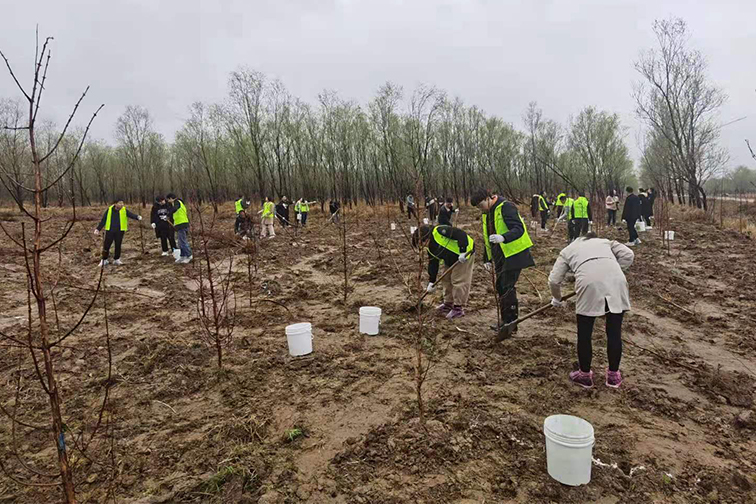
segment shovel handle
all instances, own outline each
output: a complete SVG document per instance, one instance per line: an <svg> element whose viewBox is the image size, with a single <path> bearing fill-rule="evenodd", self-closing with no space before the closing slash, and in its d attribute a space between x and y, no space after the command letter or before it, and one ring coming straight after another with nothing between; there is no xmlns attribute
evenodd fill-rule
<svg viewBox="0 0 756 504"><path fill-rule="evenodd" d="M534 316L543 312L552 306L551 303L545 305L528 314L521 317L516 320L505 325L505 327L515 326L520 323ZM562 301L568 300L576 295L576 292L572 292L562 297Z"/></svg>
<svg viewBox="0 0 756 504"><path fill-rule="evenodd" d="M456 261L451 267L447 268L441 276L437 279L435 283L438 283L450 273L459 263L459 261ZM429 292L426 290L420 298L417 303L419 305L423 300ZM470 258L470 256L469 252L466 256L466 257Z"/></svg>

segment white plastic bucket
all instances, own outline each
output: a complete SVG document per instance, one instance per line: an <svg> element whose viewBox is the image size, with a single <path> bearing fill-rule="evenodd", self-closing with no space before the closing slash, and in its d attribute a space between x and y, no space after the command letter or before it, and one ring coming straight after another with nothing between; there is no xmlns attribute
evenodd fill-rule
<svg viewBox="0 0 756 504"><path fill-rule="evenodd" d="M428 226L429 222L428 218L423 218L423 222L426 226L427 224Z"/></svg>
<svg viewBox="0 0 756 504"><path fill-rule="evenodd" d="M359 312L360 316L359 332L362 334L373 335L379 335L380 321L382 310L378 307L365 306L360 308Z"/></svg>
<svg viewBox="0 0 756 504"><path fill-rule="evenodd" d="M311 323L295 323L297 324L288 325L285 330L287 338L288 346L290 355L295 357L310 354L312 351L312 328Z"/></svg>
<svg viewBox="0 0 756 504"><path fill-rule="evenodd" d="M642 220L636 222L636 230L639 232L644 232L646 231L646 227L645 222L643 222Z"/></svg>
<svg viewBox="0 0 756 504"><path fill-rule="evenodd" d="M544 433L546 440L547 468L550 476L564 485L576 486L590 483L592 464L592 450L594 443L594 430L591 424L582 418L569 415L554 415L546 418L544 422Z"/></svg>
<svg viewBox="0 0 756 504"><path fill-rule="evenodd" d="M418 228L414 226L410 226L410 234L414 234L414 233L417 229Z"/></svg>
<svg viewBox="0 0 756 504"><path fill-rule="evenodd" d="M674 240L675 235L675 231L665 231L664 234L665 239L670 240L670 241Z"/></svg>
<svg viewBox="0 0 756 504"><path fill-rule="evenodd" d="M395 223L391 223L390 225L391 231L396 230L396 225Z"/></svg>

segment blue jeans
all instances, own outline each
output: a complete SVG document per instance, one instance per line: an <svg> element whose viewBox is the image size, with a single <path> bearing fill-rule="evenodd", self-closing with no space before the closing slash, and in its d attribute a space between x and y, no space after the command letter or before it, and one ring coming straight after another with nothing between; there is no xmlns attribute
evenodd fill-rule
<svg viewBox="0 0 756 504"><path fill-rule="evenodd" d="M188 240L188 228L182 229L177 229L178 243L181 253L181 257L188 257L192 256L192 252Z"/></svg>

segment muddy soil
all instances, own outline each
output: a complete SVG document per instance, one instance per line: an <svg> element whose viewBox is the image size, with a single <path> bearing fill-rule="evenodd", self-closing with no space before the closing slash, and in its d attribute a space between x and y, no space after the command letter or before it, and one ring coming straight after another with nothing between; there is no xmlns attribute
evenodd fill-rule
<svg viewBox="0 0 756 504"><path fill-rule="evenodd" d="M603 386L606 344L601 321L594 333L594 367L599 383L590 392L571 385L566 375L576 367L574 307L550 311L523 324L515 338L494 345L489 325L497 320L490 278L478 262L467 316L451 322L428 315L424 332L434 360L424 387L426 427L419 425L414 379L414 340L418 327L412 299L416 299L418 264L403 231L411 224L395 210L346 210L348 282L345 302L343 249L338 228L314 211L307 228L299 232L277 228L277 238L260 242L257 256L248 270L245 253L230 246L233 217L225 212L212 236L223 235L223 242L211 242L210 253L219 273L230 267L235 284L236 324L231 345L225 348L224 370L218 371L215 351L207 346L197 314L199 240L195 236L195 262L183 267L160 255L159 244L145 228L147 254L142 256L138 229L130 229L124 244L123 267L106 267L103 280L106 287L75 334L56 350L55 357L80 502L104 503L113 492L121 503L533 503L756 503L756 314L756 262L752 239L702 223L673 220L676 238L667 252L655 230L644 233L629 275L633 308L624 325L623 386L618 392ZM15 445L25 465L39 473L54 472L55 456L44 395L25 352L0 345L0 400L7 410L18 404L19 418L32 427L18 427ZM61 274L54 298L59 314L53 333L72 327L89 304L98 280L98 243L89 232L101 210L91 208L58 253L51 249L44 264L51 279ZM579 415L592 423L596 433L592 481L588 486L568 488L547 475L542 427L545 416L560 413ZM0 332L24 338L27 317L24 257L5 237L0 242ZM521 311L527 312L550 300L546 275L567 239L564 223L546 233L531 230L537 267L526 271L518 283ZM57 487L23 486L0 474L0 503L59 502ZM14 455L10 421L0 421L0 455L13 478L39 484L51 481L26 469ZM299 320L312 322L314 353L301 359L288 356L284 327ZM77 450L95 425L109 374L103 301L107 300L113 366L109 401L99 432L84 455ZM358 309L365 304L383 308L381 335L370 337L358 334ZM481 242L476 211L465 208L455 222ZM601 233L622 240L627 234L612 228ZM423 304L431 309L441 294Z"/></svg>

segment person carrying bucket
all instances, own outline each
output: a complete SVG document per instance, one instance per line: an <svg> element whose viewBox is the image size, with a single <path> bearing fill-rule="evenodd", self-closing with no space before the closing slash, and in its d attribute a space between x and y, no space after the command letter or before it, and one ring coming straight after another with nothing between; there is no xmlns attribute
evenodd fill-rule
<svg viewBox="0 0 756 504"><path fill-rule="evenodd" d="M100 267L107 266L110 248L114 242L115 246L114 260L113 264L119 266L123 264L120 259L121 253L121 246L125 233L128 229L128 219L141 221L143 216L134 214L127 210L122 199L117 198L115 202L106 210L100 222L94 232L97 236L104 227L106 231L101 260L99 264Z"/></svg>
<svg viewBox="0 0 756 504"><path fill-rule="evenodd" d="M606 386L618 389L623 381L619 369L622 352L621 331L624 312L631 309L627 281L623 272L633 264L634 253L626 246L616 241L598 238L595 233L589 232L585 237L577 239L561 251L553 267L549 277L553 306L560 307L564 305L560 286L569 271L575 275L576 306L578 343L577 341L579 369L570 373L568 378L574 383L585 388L593 388L592 355L592 344L591 339L596 317L606 317L608 367L606 371Z"/></svg>
<svg viewBox="0 0 756 504"><path fill-rule="evenodd" d="M429 281L426 292L433 292L437 278L440 262L444 263L447 268L455 268L450 273L444 276L441 281L444 287L444 302L437 307L437 312L449 320L464 316L464 307L468 301L473 274L474 264L474 244L473 239L460 229L449 226L430 226L424 225L413 232L412 243L414 247L425 246L428 253L429 259L428 269Z"/></svg>
<svg viewBox="0 0 756 504"><path fill-rule="evenodd" d="M484 188L475 191L471 197L471 204L481 209L484 241L485 246L483 250L487 272L493 268L495 275L495 284L498 297L501 323L492 327L497 333L496 342L510 337L515 331L505 331L503 326L518 319L519 308L516 290L516 284L523 269L535 266L530 249L533 245L524 222L516 206L502 197Z"/></svg>

